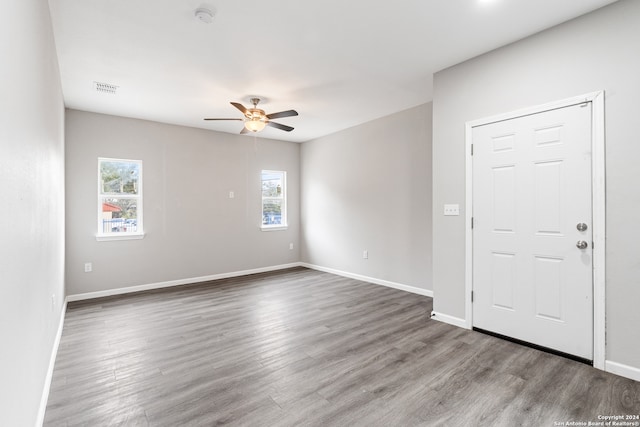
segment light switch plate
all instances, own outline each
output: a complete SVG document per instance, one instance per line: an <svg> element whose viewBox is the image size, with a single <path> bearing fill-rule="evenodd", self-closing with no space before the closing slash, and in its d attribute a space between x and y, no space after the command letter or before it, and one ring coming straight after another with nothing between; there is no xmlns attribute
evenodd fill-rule
<svg viewBox="0 0 640 427"><path fill-rule="evenodd" d="M458 216L460 215L459 206L458 204L445 204L444 207L444 215L447 216Z"/></svg>

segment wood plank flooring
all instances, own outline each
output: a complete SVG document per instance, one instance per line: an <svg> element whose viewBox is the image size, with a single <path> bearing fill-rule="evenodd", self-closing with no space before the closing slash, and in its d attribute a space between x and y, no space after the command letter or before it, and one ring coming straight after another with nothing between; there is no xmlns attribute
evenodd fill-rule
<svg viewBox="0 0 640 427"><path fill-rule="evenodd" d="M69 304L52 382L44 424L48 426L211 426L215 425L260 426L552 426L571 421L598 421L598 415L640 415L640 384L567 359L431 320L432 299L304 268L294 269Z"/></svg>

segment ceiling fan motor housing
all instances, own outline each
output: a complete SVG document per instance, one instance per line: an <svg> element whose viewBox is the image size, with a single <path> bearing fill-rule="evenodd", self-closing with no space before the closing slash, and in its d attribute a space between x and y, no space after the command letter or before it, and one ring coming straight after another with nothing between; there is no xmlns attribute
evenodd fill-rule
<svg viewBox="0 0 640 427"><path fill-rule="evenodd" d="M246 118L250 120L260 120L267 121L266 114L263 110L255 108L250 108L252 109L247 109L247 113L245 115Z"/></svg>

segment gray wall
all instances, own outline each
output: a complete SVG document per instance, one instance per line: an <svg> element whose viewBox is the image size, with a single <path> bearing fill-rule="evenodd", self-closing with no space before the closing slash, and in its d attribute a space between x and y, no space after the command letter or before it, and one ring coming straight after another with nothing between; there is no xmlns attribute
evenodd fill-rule
<svg viewBox="0 0 640 427"><path fill-rule="evenodd" d="M431 103L429 103L312 141L302 144L301 158L302 178L302 261L315 265L425 289L431 290ZM363 250L369 250L369 259L363 259Z"/></svg>
<svg viewBox="0 0 640 427"><path fill-rule="evenodd" d="M0 336L2 341L0 351L0 426L31 426L35 424L62 309L64 296L64 111L58 67L47 1L25 0L12 2L3 2L0 6L0 80L3 84L0 100L0 198L2 205L0 212Z"/></svg>
<svg viewBox="0 0 640 427"><path fill-rule="evenodd" d="M607 239L606 256L607 338L606 359L640 369L640 340L637 327L640 323L640 273L637 243L640 239L640 228L634 226L640 213L640 199L637 184L640 180L640 169L637 165L640 152L636 128L640 110L638 99L640 92L640 24L640 1L627 0L615 3L602 9L508 46L489 53L437 73L434 77L433 152L433 181L434 310L464 319L464 267L465 263L464 212L458 217L442 217L444 203L459 203L464 207L465 193L465 122L497 114L599 90L605 90L606 128L606 191Z"/></svg>
<svg viewBox="0 0 640 427"><path fill-rule="evenodd" d="M299 144L222 133L72 110L68 110L66 115L67 251L67 291L70 295L234 272L291 263L299 261ZM97 160L99 156L143 160L143 197L145 238L141 240L115 241L96 241L97 213ZM261 232L260 169L286 170L288 174L289 229L282 231ZM85 262L93 263L93 273L84 273ZM235 198L229 199L229 191L234 191ZM294 250L289 249L289 243L294 243Z"/></svg>

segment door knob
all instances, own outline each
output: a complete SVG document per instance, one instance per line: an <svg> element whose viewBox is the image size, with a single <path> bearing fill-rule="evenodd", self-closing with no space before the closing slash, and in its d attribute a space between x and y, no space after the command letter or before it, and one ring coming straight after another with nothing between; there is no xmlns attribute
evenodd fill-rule
<svg viewBox="0 0 640 427"><path fill-rule="evenodd" d="M576 247L580 249L586 249L588 247L588 243L585 241L581 240L576 243Z"/></svg>

